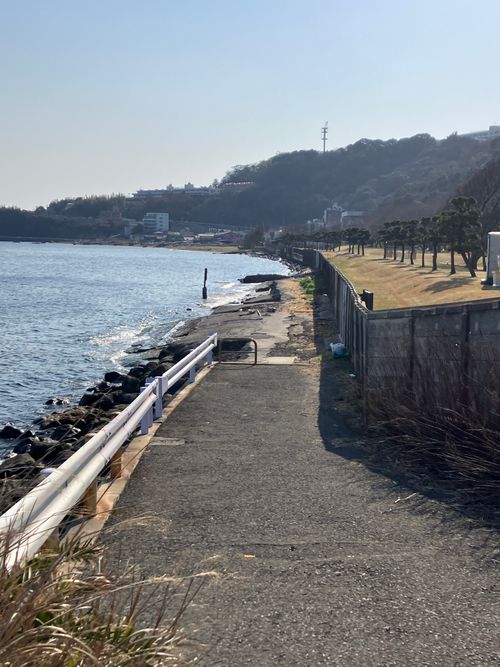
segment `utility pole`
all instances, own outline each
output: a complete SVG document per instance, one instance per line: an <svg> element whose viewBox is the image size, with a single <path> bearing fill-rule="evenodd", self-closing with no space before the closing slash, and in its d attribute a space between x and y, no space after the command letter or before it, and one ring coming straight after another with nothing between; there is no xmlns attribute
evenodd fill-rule
<svg viewBox="0 0 500 667"><path fill-rule="evenodd" d="M321 129L322 135L323 149L323 153L327 152L326 151L326 145L328 130L328 121L326 121L324 126Z"/></svg>

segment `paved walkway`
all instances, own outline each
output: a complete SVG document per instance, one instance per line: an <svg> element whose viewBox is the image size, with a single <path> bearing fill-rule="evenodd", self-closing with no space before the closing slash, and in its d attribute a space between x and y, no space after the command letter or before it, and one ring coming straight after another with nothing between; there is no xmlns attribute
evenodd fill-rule
<svg viewBox="0 0 500 667"><path fill-rule="evenodd" d="M498 569L484 541L488 533L463 520L452 522L447 510L367 469L361 462L335 453L335 445L346 445L346 435L331 416L320 420L319 365L220 366L211 371L162 426L145 453L120 500L113 523L143 514L154 515L153 525L129 527L114 539L112 554L116 568L133 562L143 575L187 575L213 569L221 575L205 585L183 617L183 627L192 644L186 654L200 656L204 665L312 666L319 665L499 665ZM151 619L159 602L150 601Z"/></svg>

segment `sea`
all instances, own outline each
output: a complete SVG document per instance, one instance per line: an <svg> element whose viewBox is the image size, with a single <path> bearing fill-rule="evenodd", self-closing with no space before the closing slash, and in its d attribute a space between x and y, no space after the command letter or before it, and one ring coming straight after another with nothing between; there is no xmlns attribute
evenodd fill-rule
<svg viewBox="0 0 500 667"><path fill-rule="evenodd" d="M26 426L36 417L54 409L44 406L48 398L59 397L74 402L108 370L122 370L132 363L137 349L168 343L182 324L189 319L209 314L213 307L241 300L252 291L252 286L239 283L238 278L255 273L288 273L287 267L277 261L240 254L228 254L149 247L62 244L56 243L0 242L0 428L6 421ZM208 271L208 299L204 303L201 298L205 267Z"/></svg>

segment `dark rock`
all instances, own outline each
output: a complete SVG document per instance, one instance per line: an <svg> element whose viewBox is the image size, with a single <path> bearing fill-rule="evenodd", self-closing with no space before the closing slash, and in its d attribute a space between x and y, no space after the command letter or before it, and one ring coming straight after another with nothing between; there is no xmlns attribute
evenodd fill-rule
<svg viewBox="0 0 500 667"><path fill-rule="evenodd" d="M22 429L10 423L6 423L0 431L0 438L7 439L11 439L18 438L23 433Z"/></svg>
<svg viewBox="0 0 500 667"><path fill-rule="evenodd" d="M114 405L114 403L113 399L109 393L102 395L99 399L95 404L98 407L103 410L107 410L111 409Z"/></svg>
<svg viewBox="0 0 500 667"><path fill-rule="evenodd" d="M122 391L126 393L132 393L139 392L141 387L143 383L142 379L140 379L131 375L127 375L122 383Z"/></svg>
<svg viewBox="0 0 500 667"><path fill-rule="evenodd" d="M75 452L70 448L60 448L50 460L50 461L44 458L43 461L45 463L51 463L51 465L60 465L70 458Z"/></svg>
<svg viewBox="0 0 500 667"><path fill-rule="evenodd" d="M116 391L118 392L113 392L112 396L113 398L114 406L119 405L128 404L132 402L138 396L138 392L132 392Z"/></svg>
<svg viewBox="0 0 500 667"><path fill-rule="evenodd" d="M60 440L74 436L78 436L81 432L81 429L75 427L70 425L59 425L53 432L51 435L52 439L60 441Z"/></svg>
<svg viewBox="0 0 500 667"><path fill-rule="evenodd" d="M195 347L199 345L201 341L197 342L194 342L190 345L183 342L172 342L159 353L159 359L161 360L168 356L177 361L183 357L187 352L185 351L191 351Z"/></svg>
<svg viewBox="0 0 500 667"><path fill-rule="evenodd" d="M30 429L27 429L21 433L17 439L17 441L21 441L31 439L29 438L34 438L36 435L34 431Z"/></svg>
<svg viewBox="0 0 500 667"><path fill-rule="evenodd" d="M109 391L111 388L111 384L105 381L102 381L96 386L99 391Z"/></svg>
<svg viewBox="0 0 500 667"><path fill-rule="evenodd" d="M29 454L20 454L3 461L0 465L0 478L11 477L17 477L21 478L32 477L39 473L40 467Z"/></svg>
<svg viewBox="0 0 500 667"><path fill-rule="evenodd" d="M33 444L31 450L31 455L34 459L38 461L42 461L47 463L51 461L56 456L58 451L63 447L60 443L54 440L44 440Z"/></svg>
<svg viewBox="0 0 500 667"><path fill-rule="evenodd" d="M20 441L15 444L12 449L12 451L16 454L23 454L30 453L31 448L31 444L29 440L25 440L27 441Z"/></svg>
<svg viewBox="0 0 500 667"><path fill-rule="evenodd" d="M60 415L55 413L45 418L39 423L40 429L46 430L47 429L54 428L60 425Z"/></svg>
<svg viewBox="0 0 500 667"><path fill-rule="evenodd" d="M159 364L161 365L156 365L149 375L149 377L157 377L162 375L170 368L169 364L168 366L164 364Z"/></svg>
<svg viewBox="0 0 500 667"><path fill-rule="evenodd" d="M201 344L200 342L194 342L190 345L183 344L185 345L179 347L173 355L172 360L174 364L182 359L188 354L194 350L197 346Z"/></svg>
<svg viewBox="0 0 500 667"><path fill-rule="evenodd" d="M137 379L143 379L146 373L146 370L144 366L135 366L130 369L127 376L131 376Z"/></svg>
<svg viewBox="0 0 500 667"><path fill-rule="evenodd" d="M17 454L30 453L30 449L33 443L37 443L41 440L33 434L32 436L26 438L20 437L14 441L12 451Z"/></svg>
<svg viewBox="0 0 500 667"><path fill-rule="evenodd" d="M176 393L186 384L187 379L181 379L178 381L168 389L167 394L172 395Z"/></svg>
<svg viewBox="0 0 500 667"><path fill-rule="evenodd" d="M82 406L78 408L73 408L64 412L60 413L59 420L59 424L71 424L75 425L84 419L87 412Z"/></svg>
<svg viewBox="0 0 500 667"><path fill-rule="evenodd" d="M90 406L96 403L96 401L104 394L96 393L90 393L86 392L88 393L83 394L79 402L79 406Z"/></svg>
<svg viewBox="0 0 500 667"><path fill-rule="evenodd" d="M63 398L49 398L45 403L45 405L54 405L58 406L67 405L70 403L69 399Z"/></svg>
<svg viewBox="0 0 500 667"><path fill-rule="evenodd" d="M23 479L9 478L5 477L0 479L0 513L3 513L12 506L32 489L40 481L37 476L27 479Z"/></svg>
<svg viewBox="0 0 500 667"><path fill-rule="evenodd" d="M125 376L125 375L116 371L110 371L105 374L104 379L106 382L115 384L120 383L124 380Z"/></svg>
<svg viewBox="0 0 500 667"><path fill-rule="evenodd" d="M255 274L253 275L249 275L242 278L238 280L242 283L256 283L272 281L280 280L288 278L289 276L278 274Z"/></svg>
<svg viewBox="0 0 500 667"><path fill-rule="evenodd" d="M151 361L147 363L143 366L146 375L150 374L156 369L159 364L155 361Z"/></svg>

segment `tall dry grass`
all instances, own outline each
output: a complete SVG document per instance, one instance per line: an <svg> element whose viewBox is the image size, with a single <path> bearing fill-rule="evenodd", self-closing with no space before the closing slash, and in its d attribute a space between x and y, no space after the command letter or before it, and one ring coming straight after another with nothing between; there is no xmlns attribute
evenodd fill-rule
<svg viewBox="0 0 500 667"><path fill-rule="evenodd" d="M6 568L6 555L9 540L4 539L0 559L0 664L7 667L61 667L114 666L143 667L183 664L180 655L180 647L185 640L180 629L180 619L205 580L205 576L194 577L184 583L182 596L177 591L180 580L162 576L136 582L131 570L112 577L102 571L102 549L89 542L84 543L76 536L59 547L45 551L26 564L16 566L12 569ZM144 626L144 617L151 618L148 601L161 595L161 603L156 602L154 623Z"/></svg>
<svg viewBox="0 0 500 667"><path fill-rule="evenodd" d="M460 494L463 502L485 508L490 518L500 522L500 420L499 397L495 388L497 383L496 369L492 366L486 377L464 375L460 357L449 356L444 360L429 358L428 363L415 367L412 380L402 377L396 378L396 370L390 382L382 383L378 390L369 392L369 404L371 416L371 429L375 436L377 456L385 460L395 470L427 476L431 485L446 491Z"/></svg>

